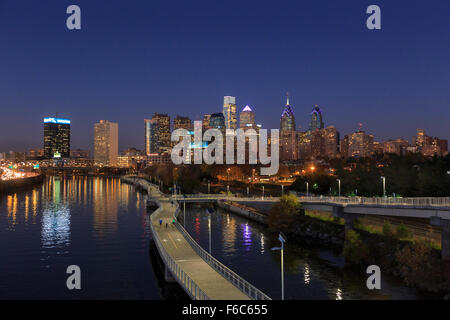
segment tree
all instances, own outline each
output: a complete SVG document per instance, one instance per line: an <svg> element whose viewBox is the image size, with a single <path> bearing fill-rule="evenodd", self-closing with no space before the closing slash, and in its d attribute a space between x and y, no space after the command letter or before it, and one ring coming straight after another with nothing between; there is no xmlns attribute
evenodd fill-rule
<svg viewBox="0 0 450 320"><path fill-rule="evenodd" d="M291 231L294 223L296 219L300 214L301 205L298 200L296 196L292 195L283 195L278 203L274 204L269 212L267 219L268 226L271 231L276 232L282 231L287 233Z"/></svg>

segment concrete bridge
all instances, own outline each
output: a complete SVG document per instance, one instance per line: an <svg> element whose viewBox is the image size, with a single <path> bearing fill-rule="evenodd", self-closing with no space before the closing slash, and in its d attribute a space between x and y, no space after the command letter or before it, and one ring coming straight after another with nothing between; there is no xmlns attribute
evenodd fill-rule
<svg viewBox="0 0 450 320"><path fill-rule="evenodd" d="M268 296L221 263L207 252L196 242L176 219L180 211L178 202L174 199L161 193L156 186L143 179L128 176L120 178L124 181L134 184L146 190L150 197L159 207L151 216L151 228L154 240L159 253L165 264L165 277L167 281L176 281L192 299L199 300L271 300Z"/></svg>
<svg viewBox="0 0 450 320"><path fill-rule="evenodd" d="M345 219L345 229L349 230L353 229L353 221L360 215L391 216L409 218L417 218L428 219L430 224L441 228L441 233L442 255L443 259L450 260L450 197L434 198L394 198L340 197L308 197L303 196L298 198L302 205L302 208L309 211L321 211L330 212L333 216ZM171 198L181 201L192 202L217 201L252 202L275 202L280 199L276 197L241 197L229 196L222 194L217 195L213 194L193 194L191 195L176 195Z"/></svg>

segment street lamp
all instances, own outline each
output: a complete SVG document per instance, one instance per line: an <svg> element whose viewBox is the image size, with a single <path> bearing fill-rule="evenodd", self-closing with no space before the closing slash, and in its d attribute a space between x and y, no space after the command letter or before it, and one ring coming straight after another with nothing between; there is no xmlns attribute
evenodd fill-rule
<svg viewBox="0 0 450 320"><path fill-rule="evenodd" d="M281 252L281 300L284 300L284 243L287 241L285 236L281 231L278 238L278 239L281 243L281 247L274 247L270 249L274 251L276 250L280 250Z"/></svg>
<svg viewBox="0 0 450 320"><path fill-rule="evenodd" d="M210 194L210 182L208 179L208 194Z"/></svg>
<svg viewBox="0 0 450 320"><path fill-rule="evenodd" d="M385 176L381 176L381 178L383 182L383 197L386 198L386 183L385 185L386 180Z"/></svg>
<svg viewBox="0 0 450 320"><path fill-rule="evenodd" d="M264 186L262 186L262 200L264 200Z"/></svg>
<svg viewBox="0 0 450 320"><path fill-rule="evenodd" d="M341 180L339 179L337 179L338 185L338 195L340 198L341 194Z"/></svg>
<svg viewBox="0 0 450 320"><path fill-rule="evenodd" d="M306 180L305 185L306 183L306 196L310 195L309 194L309 184Z"/></svg>
<svg viewBox="0 0 450 320"><path fill-rule="evenodd" d="M284 194L284 185L281 185L282 189L282 197Z"/></svg>

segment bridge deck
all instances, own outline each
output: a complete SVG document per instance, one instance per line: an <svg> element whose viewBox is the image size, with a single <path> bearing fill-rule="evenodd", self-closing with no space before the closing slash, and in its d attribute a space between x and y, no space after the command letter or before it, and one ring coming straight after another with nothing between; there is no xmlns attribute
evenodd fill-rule
<svg viewBox="0 0 450 320"><path fill-rule="evenodd" d="M221 275L200 257L193 249L176 227L172 225L172 220L175 212L175 208L168 199L160 199L160 208L155 211L150 218L153 225L153 229L157 234L154 236L159 238L166 251L175 261L181 268L210 299L215 300L248 300L250 298ZM164 220L161 227L159 223L160 219ZM167 222L168 227L164 226Z"/></svg>

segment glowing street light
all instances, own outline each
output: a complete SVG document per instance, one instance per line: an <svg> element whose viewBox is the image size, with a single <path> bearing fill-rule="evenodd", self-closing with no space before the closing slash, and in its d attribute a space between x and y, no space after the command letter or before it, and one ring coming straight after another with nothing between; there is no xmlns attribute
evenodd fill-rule
<svg viewBox="0 0 450 320"><path fill-rule="evenodd" d="M287 240L285 235L281 232L280 233L278 239L281 243L281 247L274 247L270 249L274 251L279 250L281 251L281 300L284 300L284 244Z"/></svg>
<svg viewBox="0 0 450 320"><path fill-rule="evenodd" d="M305 185L306 183L306 194L308 197L309 193L309 184L306 180Z"/></svg>
<svg viewBox="0 0 450 320"><path fill-rule="evenodd" d="M341 194L341 180L339 179L337 179L338 185L338 195L340 198Z"/></svg>

